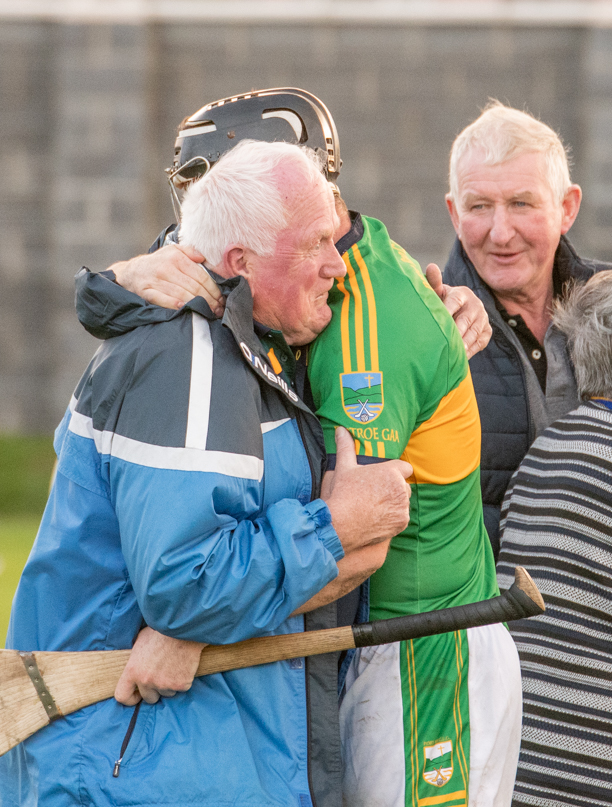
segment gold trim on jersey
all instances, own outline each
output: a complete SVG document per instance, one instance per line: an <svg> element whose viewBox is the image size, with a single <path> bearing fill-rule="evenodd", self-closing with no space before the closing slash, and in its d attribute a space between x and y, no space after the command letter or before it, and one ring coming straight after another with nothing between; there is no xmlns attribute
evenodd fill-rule
<svg viewBox="0 0 612 807"><path fill-rule="evenodd" d="M457 681L455 687L455 695L453 707L454 718L457 740L457 756L465 790L467 790L469 779L469 772L463 745L463 722L461 713L460 696L462 682L463 670L462 641L462 631L455 631L454 634L456 654L457 670Z"/></svg>
<svg viewBox="0 0 612 807"><path fill-rule="evenodd" d="M411 763L412 775L410 779L412 786L412 791L411 798L413 807L417 807L419 801L418 796L419 772L418 747L418 719L416 673L414 658L414 649L413 640L408 640L406 644L407 667L409 687L410 705L411 737L410 735L411 749L410 757Z"/></svg>
<svg viewBox="0 0 612 807"><path fill-rule="evenodd" d="M379 371L378 341L377 324L377 317L376 306L372 284L367 266L358 248L356 243L353 248L354 257L359 267L365 290L368 306L369 331L370 343L370 370L375 372Z"/></svg>
<svg viewBox="0 0 612 807"><path fill-rule="evenodd" d="M344 296L341 309L341 337L342 347L343 369L345 373L351 372L350 340L349 329L350 297L350 293L345 286L344 278L338 280L337 287ZM343 258L346 264L348 264L348 259L345 252Z"/></svg>
<svg viewBox="0 0 612 807"><path fill-rule="evenodd" d="M344 403L343 376L355 373L379 373L379 362L377 316L374 292L368 267L356 243L342 256L347 270L346 277L337 281L337 287L343 296L340 315L343 372L340 376L343 405L346 414L354 420L358 419L353 411L347 411ZM385 457L384 442L372 442L364 440L363 445L366 456ZM381 413L384 406L384 397L375 409L373 420ZM360 442L356 440L356 453L360 453ZM382 397L382 373L380 379Z"/></svg>
<svg viewBox="0 0 612 807"><path fill-rule="evenodd" d="M376 303L372 284L367 265L356 243L342 256L347 270L347 277L338 281L337 287L344 296L341 311L341 330L342 352L344 373L357 372L380 372L379 359ZM353 354L351 354L350 318L351 314L351 296L353 300L353 319L354 335ZM351 261L351 255L360 272L357 273ZM369 366L366 366L366 353L369 353ZM363 285L363 294L359 284ZM367 328L365 321L367 316Z"/></svg>
<svg viewBox="0 0 612 807"><path fill-rule="evenodd" d="M272 347L267 354L274 372L278 375L280 375L282 371L282 366L279 361L274 352Z"/></svg>
<svg viewBox="0 0 612 807"><path fill-rule="evenodd" d="M454 807L466 807L467 803L466 799L467 795L465 790L461 791L457 791L444 795L423 798L418 800L418 807L429 807L432 805L442 805L452 801L458 803L451 806Z"/></svg>

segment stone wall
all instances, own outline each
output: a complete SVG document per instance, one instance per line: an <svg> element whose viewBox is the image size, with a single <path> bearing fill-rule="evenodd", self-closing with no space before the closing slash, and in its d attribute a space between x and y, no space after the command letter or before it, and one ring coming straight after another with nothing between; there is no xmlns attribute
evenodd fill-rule
<svg viewBox="0 0 612 807"><path fill-rule="evenodd" d="M196 22L107 25L0 21L0 222L0 430L50 431L60 418L72 390L97 343L80 329L73 312L73 276L83 263L98 271L113 261L143 251L173 215L162 169L171 162L176 124L206 102L253 88L284 85L302 86L320 96L333 112L340 134L344 164L340 185L349 206L383 219L394 237L422 262L443 262L454 237L444 204L448 152L453 139L491 97L528 109L556 128L572 147L575 179L582 184L586 201L571 236L584 254L612 260L612 30L583 27L416 26L237 25Z"/></svg>

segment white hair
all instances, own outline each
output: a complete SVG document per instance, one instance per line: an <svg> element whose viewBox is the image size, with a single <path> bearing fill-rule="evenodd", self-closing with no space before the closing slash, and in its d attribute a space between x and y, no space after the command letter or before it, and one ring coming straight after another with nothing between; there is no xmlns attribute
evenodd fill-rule
<svg viewBox="0 0 612 807"><path fill-rule="evenodd" d="M546 177L553 195L560 204L571 184L567 151L560 138L551 128L528 113L504 105L498 101L491 101L479 117L463 130L456 138L451 149L449 177L450 183L450 196L456 204L459 200L458 173L459 164L466 154L472 150L477 149L484 151L484 164L490 166L497 165L527 153L544 153Z"/></svg>
<svg viewBox="0 0 612 807"><path fill-rule="evenodd" d="M565 300L556 303L552 322L566 335L570 355L574 368L578 391L581 398L586 399L593 397L612 397L612 270L598 272L583 285L576 284L569 292Z"/></svg>
<svg viewBox="0 0 612 807"><path fill-rule="evenodd" d="M263 258L273 255L279 233L287 226L290 214L281 196L278 179L279 168L286 168L306 186L323 180L322 162L312 149L282 142L271 143L249 140L244 140L223 155L212 169L188 188L184 197L181 210L180 242L194 247L206 256L207 263L212 267L219 266L225 249L230 244L240 244Z"/></svg>

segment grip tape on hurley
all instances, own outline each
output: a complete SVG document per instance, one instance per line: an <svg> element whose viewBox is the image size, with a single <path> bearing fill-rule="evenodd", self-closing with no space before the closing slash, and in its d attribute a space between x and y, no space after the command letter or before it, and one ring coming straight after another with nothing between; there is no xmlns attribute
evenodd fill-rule
<svg viewBox="0 0 612 807"><path fill-rule="evenodd" d="M479 602L429 612L383 620L353 626L353 634L356 648L402 641L496 623L521 619L544 612L526 593L513 583L509 590L497 597Z"/></svg>

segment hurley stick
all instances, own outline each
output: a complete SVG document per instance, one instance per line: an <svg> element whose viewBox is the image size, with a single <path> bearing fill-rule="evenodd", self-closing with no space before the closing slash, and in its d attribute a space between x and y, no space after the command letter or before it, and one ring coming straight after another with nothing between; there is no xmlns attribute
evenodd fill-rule
<svg viewBox="0 0 612 807"><path fill-rule="evenodd" d="M500 596L480 602L429 612L334 629L256 638L225 646L208 646L203 649L197 675L199 676L289 659L416 638L480 626L530 617L544 612L544 603L536 586L523 568L516 567L514 585ZM0 650L0 756L53 720L84 707L113 696L118 681L130 655L130 650L105 651L57 652L38 651L29 653L12 650Z"/></svg>

